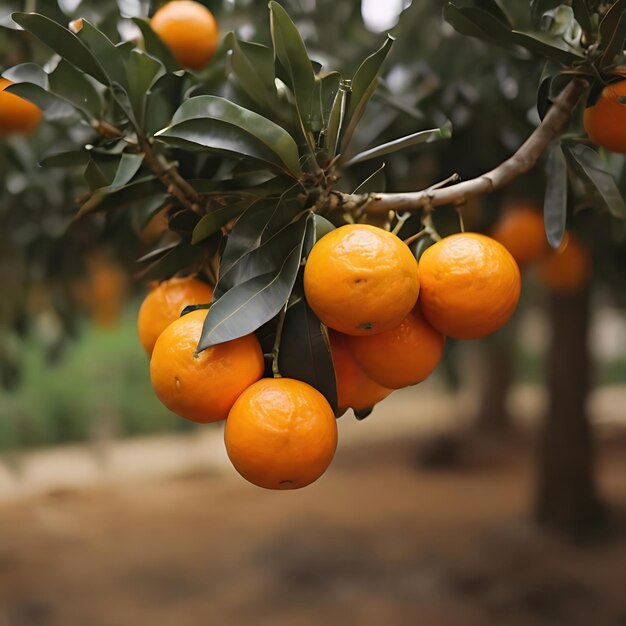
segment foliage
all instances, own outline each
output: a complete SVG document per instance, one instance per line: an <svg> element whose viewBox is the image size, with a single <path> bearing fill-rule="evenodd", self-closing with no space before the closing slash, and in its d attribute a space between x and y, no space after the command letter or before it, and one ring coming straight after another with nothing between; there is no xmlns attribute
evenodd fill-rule
<svg viewBox="0 0 626 626"><path fill-rule="evenodd" d="M362 25L358 2L332 3L322 0L314 14L288 3L243 3L217 13L225 37L211 65L196 73L180 68L148 25L146 7L138 6L131 20L119 17L112 2L104 12L82 2L74 15L66 15L51 1L38 13L15 11L2 25L27 31L12 34L35 50L3 74L18 84L7 89L38 104L50 122L36 142L56 148L39 158L53 173L40 174L42 196L32 206L42 206L54 175L68 190L53 202L67 226L69 198L81 190L79 221L70 229L82 248L105 236L126 252L136 248L136 231L157 211L167 211L169 230L157 247L139 260L145 279L163 279L180 272L202 274L215 285L215 295L197 350L256 331L280 373L310 382L332 397L332 368L325 331L302 297L299 277L308 252L322 233L346 221L365 220L395 228L406 238L423 228L422 215L403 221L397 216L370 217L363 206L343 205L343 194L430 185L437 180L420 172L462 171L465 176L483 173L483 159L505 158L533 128L526 115L532 99L527 84L538 81L536 109L542 118L557 94L572 79L588 80L591 101L600 82L614 78L613 71L622 62L626 25L623 0L606 5L591 0L568 2L533 0L530 4L468 1L444 2L443 18L469 41L442 28L439 13L417 1L404 14L394 36L373 37ZM567 212L582 207L608 208L614 219L626 217L626 209L615 178L623 178L624 158L599 152L587 143L578 124L549 150L545 210L548 240L557 247L563 235ZM281 332L298 334L308 349L304 358L282 353ZM28 143L12 139L3 158L9 163ZM430 56L414 55L415 39L427 37ZM82 29L76 34L66 27L71 17L84 16ZM14 193L2 214L14 214L18 199ZM433 141L451 138L451 121L455 131L448 151ZM507 49L505 60L497 60L492 45ZM546 59L541 77L536 76L536 57ZM134 23L136 38L120 36ZM47 235L42 228L33 238L38 244ZM345 19L328 19L337 7ZM475 154L478 143L485 147L484 156ZM60 151L54 137L64 137ZM488 112L498 110L497 121Z"/></svg>

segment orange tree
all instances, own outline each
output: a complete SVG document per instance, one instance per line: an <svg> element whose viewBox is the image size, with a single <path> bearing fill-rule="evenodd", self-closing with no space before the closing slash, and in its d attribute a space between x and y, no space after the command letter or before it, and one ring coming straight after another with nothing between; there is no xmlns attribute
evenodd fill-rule
<svg viewBox="0 0 626 626"><path fill-rule="evenodd" d="M506 72L513 67L525 88L534 75L529 69L539 56L547 59L538 83L538 125L529 124L518 110L511 126L518 135L525 128L530 136L506 159L506 141L476 159L466 153L480 149L462 115L451 116L465 141L465 156L450 159L466 178L462 182L450 167L439 182L420 173L409 192L384 192L384 160L397 165L397 152L450 137L450 125L445 122L446 94L411 58L411 30L399 25L397 47L403 52L385 74L384 64L395 43L391 37L359 64L354 53L371 45L371 39L357 18L359 3L342 3L345 20L328 20L309 44L318 57L354 67L345 75L310 58L300 33L280 3L269 3L269 29L249 15L262 9L243 3L249 29L263 43L253 43L227 30L229 21L243 33L239 11L217 15L224 37L214 56L188 61L176 47L182 38L160 39L146 19L133 17L139 37L121 40L113 20L99 16L98 28L86 18L67 29L70 15L14 12L11 24L20 26L55 53L45 64L17 64L3 73L14 84L4 89L36 104L47 118L82 122L65 137L76 144L71 150L47 156L42 163L69 171L81 166L87 188L77 213L80 223L97 218L106 225L115 224L118 242L132 226L158 212L167 216L166 243L140 259L146 279L161 279L192 274L212 284L213 297L196 346L197 354L255 332L268 358L266 374L303 381L318 389L336 411L339 381L336 377L323 313L306 295L307 260L321 238L343 224L369 224L404 238L417 259L451 227L440 223L438 207L458 207L483 194L499 193L540 161L546 165L545 228L549 244L558 248L564 236L568 211L582 202L623 219L625 207L613 175L618 168L581 131L582 108L590 138L612 150L626 150L606 141L602 111L621 112L620 71L623 56L626 3L532 1L528 7L513 2L506 13L497 1L444 3L444 18L459 32L508 49L511 67L488 68ZM490 298L455 299L447 290L443 303L454 319L463 318L474 303L489 307ZM474 62L484 47L456 63L458 71L475 76L486 68ZM434 144L421 149L440 165L430 171L445 170L443 152ZM388 302L366 291L353 308L372 302L384 310ZM397 69L405 68L404 99L395 86ZM342 27L361 45L345 50ZM386 178L396 189L402 177L392 170ZM424 130L425 122L415 103L437 124ZM377 331L369 318L358 323L360 330ZM424 8L412 7L405 16L424 17ZM484 273L491 268L484 254L476 265ZM488 74L494 86L504 82L495 71ZM327 280L341 277L327 263ZM459 88L452 98L472 101ZM505 159L493 168L493 152ZM476 161L485 162L486 172L476 170ZM457 50L448 48L448 58L458 57ZM350 312L350 300L342 303L344 312ZM176 59L195 69L182 69Z"/></svg>

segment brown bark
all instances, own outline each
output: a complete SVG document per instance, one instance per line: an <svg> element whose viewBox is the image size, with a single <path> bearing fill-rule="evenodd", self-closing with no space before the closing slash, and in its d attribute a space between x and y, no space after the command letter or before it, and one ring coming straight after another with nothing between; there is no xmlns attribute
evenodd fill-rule
<svg viewBox="0 0 626 626"><path fill-rule="evenodd" d="M514 376L513 359L509 343L494 338L482 342L480 347L482 363L479 404L475 422L477 430L490 434L499 435L509 433L512 427L511 417L507 405L507 397L512 385Z"/></svg>
<svg viewBox="0 0 626 626"><path fill-rule="evenodd" d="M548 364L549 407L543 430L539 454L536 518L542 525L562 532L575 533L592 530L602 523L605 514L597 490L593 439L587 408L591 377L591 362L588 344L588 335L590 319L590 290L586 288L573 295L552 295L549 312L552 335Z"/></svg>

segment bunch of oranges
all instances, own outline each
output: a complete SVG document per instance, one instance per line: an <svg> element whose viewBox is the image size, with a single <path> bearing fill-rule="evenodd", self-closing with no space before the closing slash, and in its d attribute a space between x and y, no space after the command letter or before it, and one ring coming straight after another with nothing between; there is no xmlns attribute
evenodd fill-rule
<svg viewBox="0 0 626 626"><path fill-rule="evenodd" d="M356 224L338 227L317 241L305 263L304 285L306 301L327 329L336 380L339 412L352 408L357 412L367 410L397 389L419 383L431 374L442 356L445 336L468 339L485 336L506 323L516 307L521 287L518 265L504 246L488 236L466 232L444 238L426 250L419 263L407 245L391 232L373 226ZM226 419L225 442L229 458L242 476L258 486L274 489L294 489L310 484L326 470L333 458L337 443L336 417L326 397L305 382L283 377L265 378L264 354L254 333L207 349L198 354L196 350L207 310L199 307L179 318L184 306L208 304L212 297L211 287L194 277L169 279L152 289L141 307L138 321L139 337L151 357L150 370L153 387L160 400L176 414L199 423Z"/></svg>

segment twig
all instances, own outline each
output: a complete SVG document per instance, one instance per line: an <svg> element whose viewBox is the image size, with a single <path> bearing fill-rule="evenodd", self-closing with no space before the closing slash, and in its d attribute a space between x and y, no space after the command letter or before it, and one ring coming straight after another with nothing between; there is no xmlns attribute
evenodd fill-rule
<svg viewBox="0 0 626 626"><path fill-rule="evenodd" d="M444 187L435 186L418 192L396 193L342 194L340 200L340 208L346 211L358 209L370 214L378 214L390 211L413 211L427 207L434 207L449 204L463 204L469 197L492 192L505 186L520 175L528 171L533 167L550 144L566 130L573 110L588 86L586 81L576 78L567 85L555 100L541 123L521 146L515 154L492 170L479 177Z"/></svg>
<svg viewBox="0 0 626 626"><path fill-rule="evenodd" d="M282 333L287 310L287 302L279 314L275 339L272 351L272 372L274 377L278 378L282 377L279 370L278 360L280 349L280 344L282 337Z"/></svg>

